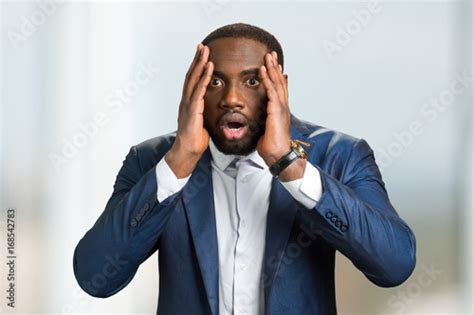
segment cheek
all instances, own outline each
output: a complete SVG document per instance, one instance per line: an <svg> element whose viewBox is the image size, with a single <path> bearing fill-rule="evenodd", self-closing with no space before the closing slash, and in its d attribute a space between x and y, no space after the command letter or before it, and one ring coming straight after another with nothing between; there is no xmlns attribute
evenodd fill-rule
<svg viewBox="0 0 474 315"><path fill-rule="evenodd" d="M263 84L260 84L258 88L248 89L245 92L245 97L249 105L250 104L261 104L266 98L267 97L265 88L264 88Z"/></svg>
<svg viewBox="0 0 474 315"><path fill-rule="evenodd" d="M217 88L211 88L209 86L206 90L206 92L204 95L204 100L206 104L213 104L213 105L218 103L220 96L220 94L218 90L215 89Z"/></svg>
<svg viewBox="0 0 474 315"><path fill-rule="evenodd" d="M217 107L216 105L209 101L204 98L204 109L203 116L204 120L207 124L211 126L215 124L216 123L218 118Z"/></svg>
<svg viewBox="0 0 474 315"><path fill-rule="evenodd" d="M207 114L207 116L211 115L212 110L211 110L214 106L213 98L207 92L204 96L204 111L205 117Z"/></svg>
<svg viewBox="0 0 474 315"><path fill-rule="evenodd" d="M264 84L261 84L258 90L258 94L261 101L261 102L266 104L267 100L268 102L267 92L264 86L262 85Z"/></svg>
<svg viewBox="0 0 474 315"><path fill-rule="evenodd" d="M255 117L259 116L263 113L266 113L266 105L268 101L268 100L265 89L263 87L256 90L250 95L249 96L249 100L248 104L251 104L251 110Z"/></svg>
<svg viewBox="0 0 474 315"><path fill-rule="evenodd" d="M253 106L253 111L258 111L265 110L266 112L266 105L268 101L266 90L263 85L264 84L260 84L259 88L252 91L250 95L249 95L251 98L251 102L250 102Z"/></svg>

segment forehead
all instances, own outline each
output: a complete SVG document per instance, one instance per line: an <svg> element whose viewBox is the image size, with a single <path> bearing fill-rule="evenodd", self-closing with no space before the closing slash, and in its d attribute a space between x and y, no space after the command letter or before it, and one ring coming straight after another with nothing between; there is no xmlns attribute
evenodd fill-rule
<svg viewBox="0 0 474 315"><path fill-rule="evenodd" d="M213 62L215 66L215 70L223 72L235 72L250 68L257 68L264 64L264 57L267 52L269 52L265 44L259 42L251 39L243 38L221 38L211 42L208 45L210 52L209 60Z"/></svg>

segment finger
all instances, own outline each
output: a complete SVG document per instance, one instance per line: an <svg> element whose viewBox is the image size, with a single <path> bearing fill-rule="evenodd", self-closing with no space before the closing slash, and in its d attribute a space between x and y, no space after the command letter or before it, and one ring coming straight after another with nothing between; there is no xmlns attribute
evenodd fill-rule
<svg viewBox="0 0 474 315"><path fill-rule="evenodd" d="M281 79L282 84L285 97L285 100L288 100L288 87L287 80L284 74L282 65L279 63L277 54L275 52L274 56L277 63L278 64L279 72L278 72Z"/></svg>
<svg viewBox="0 0 474 315"><path fill-rule="evenodd" d="M183 87L183 96L188 100L189 100L191 96L193 91L193 87L191 85L193 84L192 80L195 75L196 72L200 62L202 62L204 56L205 48L204 50L204 45L200 44L197 46L199 47L199 51L197 56L198 57L193 60L193 62L187 72L186 77L185 83Z"/></svg>
<svg viewBox="0 0 474 315"><path fill-rule="evenodd" d="M282 75L280 76L279 74L279 78L282 84L284 85L285 81L285 79L283 75L283 70L282 66L279 61L278 58L278 53L277 55L276 51L272 51L272 54L271 52L274 62L276 63L277 69L277 73Z"/></svg>
<svg viewBox="0 0 474 315"><path fill-rule="evenodd" d="M278 60L278 56L276 52L274 50L272 53L273 60L275 65L278 78L283 87L284 85L285 87L285 79L283 75L283 69L281 65Z"/></svg>
<svg viewBox="0 0 474 315"><path fill-rule="evenodd" d="M198 107L189 109L193 112L203 113L203 106L204 102L201 102L204 98L208 85L212 77L214 67L213 63L210 61L208 61L204 69L204 72L196 86L196 88L193 94L192 98L191 107L196 106Z"/></svg>
<svg viewBox="0 0 474 315"><path fill-rule="evenodd" d="M281 89L283 92L284 97L283 102L287 107L289 106L288 101L288 87L287 80L283 72L283 68L281 64L278 61L278 57L275 51L273 55L274 57L276 59L274 59L278 66L277 74L281 83Z"/></svg>
<svg viewBox="0 0 474 315"><path fill-rule="evenodd" d="M273 54L270 53L265 56L265 58L267 69L267 74L268 72L270 78L273 83L278 94L282 101L285 97L284 88L282 84L283 84L279 75L281 75L277 63L274 58Z"/></svg>
<svg viewBox="0 0 474 315"><path fill-rule="evenodd" d="M279 62L278 58L278 54L274 51L272 51L272 56L278 67L277 71L278 77L284 93L285 100L289 99L288 98L287 82L285 77L284 77L282 65Z"/></svg>
<svg viewBox="0 0 474 315"><path fill-rule="evenodd" d="M268 74L275 86L275 88L279 88L278 87L281 83L280 77L278 75L279 70L277 62L276 62L272 53L270 53L266 55L266 66Z"/></svg>
<svg viewBox="0 0 474 315"><path fill-rule="evenodd" d="M191 72L186 86L185 87L185 94L187 97L191 97L193 95L196 85L198 82L203 73L204 69L205 66L208 60L210 51L208 47L207 46L203 46L200 57Z"/></svg>
<svg viewBox="0 0 474 315"><path fill-rule="evenodd" d="M181 114L183 105L184 104L188 101L190 96L186 94L187 87L189 83L189 79L190 75L192 72L202 53L202 50L203 46L200 42L197 46L196 52L192 62L185 76L185 79L183 84L182 97L178 110L178 121L179 119L179 115Z"/></svg>
<svg viewBox="0 0 474 315"><path fill-rule="evenodd" d="M278 99L278 94L275 88L273 83L270 78L268 74L268 71L264 65L262 65L259 70L259 75L265 88L267 93L267 97L272 101L277 101Z"/></svg>
<svg viewBox="0 0 474 315"><path fill-rule="evenodd" d="M196 52L191 64L190 65L187 72L185 76L185 80L183 86L183 95L186 87L189 81L189 78L191 74L193 69L194 69L195 65L199 59L199 58L201 54L203 45L200 42L197 46Z"/></svg>
<svg viewBox="0 0 474 315"><path fill-rule="evenodd" d="M274 60L278 61L278 54L274 51L272 51L272 56L274 59Z"/></svg>

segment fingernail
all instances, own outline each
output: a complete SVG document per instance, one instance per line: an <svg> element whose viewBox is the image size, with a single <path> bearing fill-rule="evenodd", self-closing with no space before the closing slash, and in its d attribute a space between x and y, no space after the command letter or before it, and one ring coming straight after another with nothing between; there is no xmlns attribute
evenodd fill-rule
<svg viewBox="0 0 474 315"><path fill-rule="evenodd" d="M281 72L283 72L283 70L281 64L278 64L279 67Z"/></svg>

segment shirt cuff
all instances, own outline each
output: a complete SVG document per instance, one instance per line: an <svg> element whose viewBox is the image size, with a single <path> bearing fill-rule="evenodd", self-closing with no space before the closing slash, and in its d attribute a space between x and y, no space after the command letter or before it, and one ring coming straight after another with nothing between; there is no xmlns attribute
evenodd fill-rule
<svg viewBox="0 0 474 315"><path fill-rule="evenodd" d="M157 184L157 199L160 203L168 197L181 190L185 185L191 176L191 174L184 178L178 179L174 173L169 166L164 157L157 164L155 169Z"/></svg>
<svg viewBox="0 0 474 315"><path fill-rule="evenodd" d="M280 181L281 183L294 198L299 202L309 209L313 209L321 197L322 193L322 185L319 170L308 161L306 161L306 165L303 177L292 181L284 182Z"/></svg>

